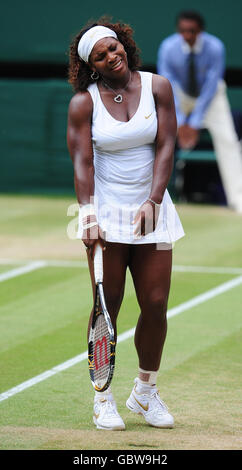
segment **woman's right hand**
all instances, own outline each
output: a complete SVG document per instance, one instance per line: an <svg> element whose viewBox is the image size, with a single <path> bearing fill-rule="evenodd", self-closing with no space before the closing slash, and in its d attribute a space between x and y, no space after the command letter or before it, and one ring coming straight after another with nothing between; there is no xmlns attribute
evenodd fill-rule
<svg viewBox="0 0 242 470"><path fill-rule="evenodd" d="M86 217L83 217L83 233L82 240L84 243L90 255L91 259L94 259L95 249L97 242L101 245L104 250L105 248L105 240L103 232L98 223L95 215L90 215Z"/></svg>

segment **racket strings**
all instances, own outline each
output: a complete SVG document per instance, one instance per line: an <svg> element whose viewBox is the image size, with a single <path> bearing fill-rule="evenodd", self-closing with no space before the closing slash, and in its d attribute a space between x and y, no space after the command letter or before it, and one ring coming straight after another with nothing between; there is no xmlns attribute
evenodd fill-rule
<svg viewBox="0 0 242 470"><path fill-rule="evenodd" d="M103 315L104 314L100 314L96 321L94 332L93 350L94 366L93 372L94 374L94 381L101 386L105 383L109 374L110 364L110 337L108 327Z"/></svg>

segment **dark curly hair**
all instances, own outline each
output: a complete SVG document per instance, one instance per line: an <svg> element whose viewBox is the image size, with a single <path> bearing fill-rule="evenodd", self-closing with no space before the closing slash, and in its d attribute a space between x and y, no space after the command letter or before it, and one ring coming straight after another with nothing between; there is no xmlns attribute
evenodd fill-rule
<svg viewBox="0 0 242 470"><path fill-rule="evenodd" d="M133 38L133 29L128 24L124 24L119 22L115 23L110 23L111 19L108 17L102 17L94 23L90 21L87 24L74 38L70 46L69 58L68 81L72 86L75 92L87 90L88 85L94 82L91 78L92 71L88 64L81 59L80 58L77 50L79 41L83 34L92 27L99 25L105 26L115 31L120 42L124 47L127 54L128 64L131 71L139 70L141 63L140 56L140 52Z"/></svg>

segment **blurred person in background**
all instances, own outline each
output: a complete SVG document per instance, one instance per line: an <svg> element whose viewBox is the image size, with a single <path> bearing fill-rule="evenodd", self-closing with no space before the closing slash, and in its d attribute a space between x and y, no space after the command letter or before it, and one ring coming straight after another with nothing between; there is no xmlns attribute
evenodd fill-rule
<svg viewBox="0 0 242 470"><path fill-rule="evenodd" d="M184 11L179 13L176 20L177 32L164 40L160 45L158 52L157 70L159 74L168 78L172 85L174 95L178 125L178 131L177 142L179 147L183 149L192 150L199 141L199 131L203 128L207 128L211 136L216 154L217 162L226 196L228 205L237 212L242 213L242 160L240 144L235 129L229 103L226 92L226 85L223 79L225 67L225 47L220 39L204 31L205 25L203 17L195 11Z"/></svg>

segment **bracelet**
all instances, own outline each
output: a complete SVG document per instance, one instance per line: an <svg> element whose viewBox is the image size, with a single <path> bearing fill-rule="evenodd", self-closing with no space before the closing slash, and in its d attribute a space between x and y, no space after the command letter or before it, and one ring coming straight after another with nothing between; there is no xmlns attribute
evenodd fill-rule
<svg viewBox="0 0 242 470"><path fill-rule="evenodd" d="M157 203L150 198L147 199L147 200L154 204L154 205L159 207L161 204L162 203Z"/></svg>
<svg viewBox="0 0 242 470"><path fill-rule="evenodd" d="M96 222L90 222L92 223L88 223L84 225L83 224L83 229L86 230L99 224Z"/></svg>

